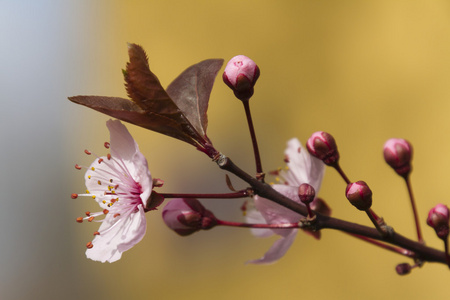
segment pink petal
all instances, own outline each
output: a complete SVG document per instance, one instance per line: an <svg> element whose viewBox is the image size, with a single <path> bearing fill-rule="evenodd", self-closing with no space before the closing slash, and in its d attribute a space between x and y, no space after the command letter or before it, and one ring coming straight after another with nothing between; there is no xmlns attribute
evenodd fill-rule
<svg viewBox="0 0 450 300"><path fill-rule="evenodd" d="M266 252L262 258L248 261L247 263L258 264L270 264L275 262L285 255L285 254L292 244L297 234L297 229L285 230L290 232L289 234L277 240L267 252Z"/></svg>
<svg viewBox="0 0 450 300"><path fill-rule="evenodd" d="M288 182L289 185L298 186L304 183L307 183L314 187L317 195L319 192L325 169L324 163L320 160L312 156L301 144L298 139L294 138L288 141L285 153L288 159L288 164L289 170L284 172L290 174L285 177L291 177L293 182Z"/></svg>
<svg viewBox="0 0 450 300"><path fill-rule="evenodd" d="M96 236L92 242L94 248L87 249L86 256L91 259L97 261L105 262L107 261L111 263L121 258L122 253L128 250L139 242L145 234L146 230L146 224L145 213L142 205L138 205L138 211L128 212L122 212L127 215L122 215L119 220L115 220L114 215L111 213L107 214L99 230L100 234Z"/></svg>
<svg viewBox="0 0 450 300"><path fill-rule="evenodd" d="M147 161L143 154L141 153L137 144L125 126L118 120L107 120L107 126L110 132L110 146L111 154L114 159L118 159L123 161L130 173L133 179L141 185L142 189L141 198L145 206L151 193L152 187L152 179L150 171L149 172Z"/></svg>
<svg viewBox="0 0 450 300"><path fill-rule="evenodd" d="M255 209L251 209L247 211L246 217L246 221L247 223L258 224L267 224L267 222L259 211ZM273 230L265 228L251 228L251 232L254 236L262 238L271 236L274 234Z"/></svg>
<svg viewBox="0 0 450 300"><path fill-rule="evenodd" d="M290 210L270 200L257 196L255 196L255 205L256 209L260 212L268 224L291 223L295 223L299 221L301 217L301 215ZM301 203L298 194L298 188L296 187L284 185L277 185L279 184L271 186L276 190L285 196L298 203ZM284 232L286 230L275 230L278 231Z"/></svg>

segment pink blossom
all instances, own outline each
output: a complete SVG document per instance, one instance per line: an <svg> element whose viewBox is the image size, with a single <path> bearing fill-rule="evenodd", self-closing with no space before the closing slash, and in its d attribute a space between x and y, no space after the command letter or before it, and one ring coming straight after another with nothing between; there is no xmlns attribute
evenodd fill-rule
<svg viewBox="0 0 450 300"><path fill-rule="evenodd" d="M432 227L435 228L443 224L445 225L449 223L449 218L450 212L449 214L449 209L446 205L442 204L438 204L430 210L428 216L427 220L427 224Z"/></svg>
<svg viewBox="0 0 450 300"><path fill-rule="evenodd" d="M254 61L247 57L243 55L239 55L232 58L227 64L224 71L223 75L223 79L226 84L233 90L236 97L241 100L246 101L253 95L254 91L254 86L260 74L260 70Z"/></svg>
<svg viewBox="0 0 450 300"><path fill-rule="evenodd" d="M404 176L408 175L412 169L411 165L412 155L412 146L407 140L403 139L395 138L391 138L385 142L383 149L383 153L385 160L399 175Z"/></svg>
<svg viewBox="0 0 450 300"><path fill-rule="evenodd" d="M280 177L284 184L274 184L273 188L280 193L298 203L301 203L298 194L298 187L304 183L309 183L315 190L317 194L319 192L325 168L324 163L311 155L305 150L297 139L294 138L288 141L285 153L285 159L288 168L279 172ZM252 223L261 222L269 224L298 223L303 216L292 211L270 200L255 195L254 200L255 210L250 210L247 216L247 221ZM267 237L276 234L281 236L265 254L262 258L249 261L249 263L262 264L267 264L275 262L283 256L292 244L297 234L298 229L252 229L253 234L260 237Z"/></svg>
<svg viewBox="0 0 450 300"><path fill-rule="evenodd" d="M90 196L99 204L103 211L94 213L86 212L87 217L76 219L80 223L84 220L93 221L97 216L105 215L104 219L100 220L101 224L99 230L94 233L94 239L87 244L86 256L92 260L104 262L114 262L121 258L122 253L130 249L142 239L146 231L146 223L145 214L147 202L152 192L152 178L148 168L147 161L139 149L137 144L123 124L117 120L108 120L107 125L110 132L110 144L105 142L105 147L110 149L111 154L96 159L87 169L85 174L86 194L73 194L72 199L81 196ZM77 164L76 169L82 169ZM86 150L86 154L92 154Z"/></svg>
<svg viewBox="0 0 450 300"><path fill-rule="evenodd" d="M368 210L372 204L372 192L366 182L362 181L358 181L356 182L348 184L346 190L346 196L349 201L353 205L358 209L364 211Z"/></svg>
<svg viewBox="0 0 450 300"><path fill-rule="evenodd" d="M336 164L340 156L337 147L336 143L333 136L326 132L319 131L312 134L310 138L308 139L306 147L310 154L317 158L321 160L327 165L332 165Z"/></svg>

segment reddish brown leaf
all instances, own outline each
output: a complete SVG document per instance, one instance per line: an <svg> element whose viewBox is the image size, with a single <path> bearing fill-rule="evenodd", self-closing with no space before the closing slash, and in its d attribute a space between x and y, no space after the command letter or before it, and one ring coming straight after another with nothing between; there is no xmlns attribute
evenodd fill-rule
<svg viewBox="0 0 450 300"><path fill-rule="evenodd" d="M103 113L119 119L184 141L197 147L212 157L216 152L206 135L207 119L206 113L210 94L214 80L218 71L223 64L223 60L207 60L199 63L189 68L178 77L171 85L170 90L176 101L172 100L161 85L158 79L150 70L145 52L139 45L129 43L128 48L130 60L127 64L124 74L126 85L126 89L132 101L126 99L115 97L89 96L77 96L68 98L74 102L86 106Z"/></svg>
<svg viewBox="0 0 450 300"><path fill-rule="evenodd" d="M223 59L207 59L188 68L175 79L167 88L167 93L182 112L194 127L201 135L206 136L207 124L208 124L207 113L209 99L216 76L223 64Z"/></svg>
<svg viewBox="0 0 450 300"><path fill-rule="evenodd" d="M174 116L170 114L159 114L155 112L146 111L142 109L135 103L129 100L117 97L89 96L76 96L72 97L69 97L69 100L75 103L83 105L115 118L167 135L184 141L198 147L199 145L198 139L202 140L192 128L188 122L181 122L178 115Z"/></svg>

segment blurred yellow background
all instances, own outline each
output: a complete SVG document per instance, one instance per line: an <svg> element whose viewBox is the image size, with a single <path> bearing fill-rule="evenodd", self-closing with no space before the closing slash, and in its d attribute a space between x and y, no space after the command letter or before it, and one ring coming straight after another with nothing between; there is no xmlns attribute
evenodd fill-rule
<svg viewBox="0 0 450 300"><path fill-rule="evenodd" d="M76 224L75 218L96 207L87 199L70 200L70 193L84 191L83 175L72 167L75 163L90 164L89 158L82 154L85 147L103 155L103 144L108 138L105 122L108 117L69 102L66 97L80 94L126 97L121 70L127 61L127 42L138 43L146 49L152 69L165 87L188 66L208 58L230 58L239 54L248 55L260 66L261 73L251 105L265 171L281 167L286 140L296 136L304 143L312 132L322 130L332 133L339 144L342 166L351 180L366 180L374 192L374 210L399 232L411 238L415 236L405 185L382 160L382 144L390 137L407 138L414 146L414 169L412 180L427 245L442 247L431 228L425 227L426 214L431 207L440 202L450 204L448 189L450 92L450 5L448 1L262 1L26 1L2 0L0 13L0 48L1 154L3 158L0 185L0 299L372 299L447 299L450 271L442 264L427 264L402 278L394 272L396 264L408 261L400 256L375 248L335 231L325 230L319 243L301 232L287 255L276 264L267 266L244 265L245 261L260 257L275 239L255 239L247 229L218 228L182 239L164 226L159 211L149 213L147 234L141 243L123 255L119 262L102 264L85 259L85 243L90 240L97 224ZM166 181L163 192L228 192L223 172L205 156L188 145L132 125L127 125L147 157L152 175ZM247 171L254 173L254 162L242 106L218 77L210 102L208 134L215 146ZM333 170L327 170L320 194L332 206L334 216L368 225L365 215L354 210L344 198L344 183ZM204 204L220 218L239 221L241 200L203 200ZM231 178L236 188L247 187L241 181Z"/></svg>

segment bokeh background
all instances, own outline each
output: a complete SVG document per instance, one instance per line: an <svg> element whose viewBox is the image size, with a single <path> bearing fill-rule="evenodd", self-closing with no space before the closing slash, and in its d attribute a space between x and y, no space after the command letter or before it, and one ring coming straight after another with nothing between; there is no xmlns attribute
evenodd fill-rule
<svg viewBox="0 0 450 300"><path fill-rule="evenodd" d="M276 264L267 266L244 265L245 261L260 257L276 239L255 239L247 229L219 228L182 238L165 228L158 210L147 215L148 230L144 240L113 264L89 261L84 257L85 243L90 240L97 224L75 223L75 218L96 207L87 199L70 200L70 193L84 191L83 174L73 168L74 163L89 164L91 160L82 153L85 147L102 155L108 135L105 124L108 117L69 102L66 97L80 94L126 97L121 70L127 61L127 42L139 43L147 50L151 67L165 87L188 66L207 58L229 58L243 53L258 63L262 72L251 104L265 171L283 166L283 153L286 141L295 136L304 142L313 131L322 130L332 133L338 142L343 166L351 180L367 180L374 192L374 210L399 232L414 239L414 227L405 187L395 173L384 164L381 152L384 141L391 137L404 137L414 145L414 169L412 180L427 244L437 247L442 245L425 223L427 211L438 202L450 204L448 189L450 108L450 5L448 1L327 1L323 0L269 1L264 0L244 1L50 1L0 0L0 125L2 162L0 176L0 299L416 299L448 299L449 269L439 264L427 264L402 278L394 272L396 264L407 261L401 256L380 250L335 231L324 231L320 243L301 232L287 255ZM224 173L205 156L188 145L131 125L127 125L148 159L152 174L165 180L164 192L227 192ZM241 104L219 78L213 90L209 113L209 135L216 147L250 173L254 170L251 145ZM365 215L354 210L344 197L344 183L333 170L327 170L320 194L333 208L333 216L369 225ZM241 200L204 200L205 205L223 219L239 221ZM246 185L232 177L236 189Z"/></svg>

